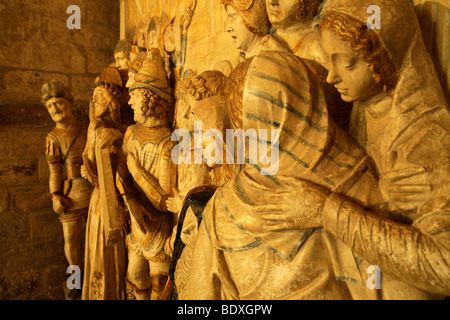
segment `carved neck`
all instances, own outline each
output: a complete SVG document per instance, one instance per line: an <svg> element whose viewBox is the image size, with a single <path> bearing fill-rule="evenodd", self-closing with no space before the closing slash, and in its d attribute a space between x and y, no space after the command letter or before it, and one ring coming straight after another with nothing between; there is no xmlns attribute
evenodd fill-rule
<svg viewBox="0 0 450 320"><path fill-rule="evenodd" d="M71 118L63 122L60 122L56 123L56 128L61 130L68 131L74 131L78 130L78 121L76 121L75 117L71 117Z"/></svg>
<svg viewBox="0 0 450 320"><path fill-rule="evenodd" d="M141 125L145 127L150 128L166 125L167 124L167 120L165 119L159 119L151 117L149 117L144 120L145 121L140 122Z"/></svg>
<svg viewBox="0 0 450 320"><path fill-rule="evenodd" d="M293 24L286 28L277 28L276 35L286 41L291 49L295 47L297 45L301 38L302 38L309 33L313 31L310 27L312 21L308 21L304 23L300 22L297 19L297 23Z"/></svg>
<svg viewBox="0 0 450 320"><path fill-rule="evenodd" d="M254 40L252 42L245 53L245 58L251 58L259 54L263 49L262 40L264 36L255 36Z"/></svg>

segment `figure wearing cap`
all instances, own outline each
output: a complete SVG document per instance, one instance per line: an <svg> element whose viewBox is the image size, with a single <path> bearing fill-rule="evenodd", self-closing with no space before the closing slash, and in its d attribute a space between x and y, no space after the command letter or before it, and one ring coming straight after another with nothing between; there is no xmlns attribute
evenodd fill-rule
<svg viewBox="0 0 450 320"><path fill-rule="evenodd" d="M82 156L87 136L87 128L74 117L73 110L73 99L67 87L59 81L53 81L43 85L41 91L41 101L45 106L56 126L46 137L45 146L45 153L49 168L49 188L52 199L53 209L57 213L62 224L64 237L64 251L69 265L75 265L83 269L80 235L82 220L87 214L92 187L87 180L82 178L80 168L83 162ZM74 288L65 296L69 300L80 298L81 290Z"/></svg>
<svg viewBox="0 0 450 320"><path fill-rule="evenodd" d="M128 260L128 269L126 278L128 289L133 290L136 299L166 299L165 291L170 292L171 286L168 274L171 257L164 251L165 242L169 238L175 223L175 215L167 210L166 202L175 186L176 180L176 168L171 159L171 151L174 143L170 140L172 132L170 124L173 115L172 94L171 89L168 85L162 60L158 49L152 49L136 75L134 84L130 88L130 99L129 103L134 111L134 117L136 124L128 127L124 137L123 149L127 157L127 165L136 185L142 190L125 198L131 214L131 231L127 238Z"/></svg>

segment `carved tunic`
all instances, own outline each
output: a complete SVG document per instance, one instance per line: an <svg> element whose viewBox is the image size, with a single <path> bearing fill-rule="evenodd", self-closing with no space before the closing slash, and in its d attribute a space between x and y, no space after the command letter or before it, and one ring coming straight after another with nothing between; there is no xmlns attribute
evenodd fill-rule
<svg viewBox="0 0 450 320"><path fill-rule="evenodd" d="M60 190L61 194L70 200L70 204L66 212L60 214L60 221L68 221L87 214L92 187L89 182L81 177L80 171L80 167L83 163L82 154L85 147L87 128L79 123L78 130L71 132L55 128L47 135L45 143L45 153L47 161L51 164L60 164L64 167L63 174L64 180Z"/></svg>
<svg viewBox="0 0 450 320"><path fill-rule="evenodd" d="M160 126L152 128L145 127L138 123L129 127L124 138L128 151L137 156L140 164L145 171L152 175L158 185L153 191L154 193L159 189L160 193L148 200L144 194L138 195L139 201L146 206L147 210L153 210L160 209L159 202L154 200L162 197L171 192L175 185L176 173L176 168L171 159L171 152L173 145L171 138L171 131L167 126L162 127ZM169 212L161 212L155 215L154 227L154 232L143 233L141 229L137 227L137 223L131 211L131 232L127 237L127 247L143 255L145 258L150 260L154 258L163 251L165 243L171 233L173 224L173 214Z"/></svg>

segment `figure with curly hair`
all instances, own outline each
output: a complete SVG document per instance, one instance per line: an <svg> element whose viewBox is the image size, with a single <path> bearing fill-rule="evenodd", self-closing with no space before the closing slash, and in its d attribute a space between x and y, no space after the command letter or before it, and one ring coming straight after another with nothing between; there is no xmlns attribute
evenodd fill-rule
<svg viewBox="0 0 450 320"><path fill-rule="evenodd" d="M83 271L82 258L82 250L80 238L83 219L87 214L92 187L87 180L83 179L81 175L82 156L87 136L87 128L74 117L73 110L73 99L67 87L59 81L53 81L43 85L41 91L41 100L55 123L55 128L47 135L45 143L45 153L49 168L49 190L51 195L53 208L58 215L63 227L64 243L64 250L66 258L70 266L74 265L79 266ZM67 293L66 299L71 300L78 299L81 295L81 288L74 288Z"/></svg>
<svg viewBox="0 0 450 320"><path fill-rule="evenodd" d="M167 80L162 59L158 49L152 49L136 75L134 84L130 86L130 98L129 103L134 111L134 119L137 123L128 127L124 136L123 147L124 153L127 157L127 167L132 176L134 185L140 188L126 189L124 198L130 213L131 223L130 232L127 236L126 242L128 255L128 265L126 275L127 289L139 300L155 300L166 299L171 289L171 282L169 278L169 269L171 257L164 249L167 240L172 233L172 229L176 222L176 216L168 211L166 202L176 185L176 166L171 160L171 151L174 144L171 140L171 120L173 116L173 102L172 93Z"/></svg>
<svg viewBox="0 0 450 320"><path fill-rule="evenodd" d="M450 114L432 62L423 42L420 26L411 1L366 0L354 1L330 0L324 10L324 16L320 23L323 47L330 60L329 72L327 81L336 87L345 101L353 102L350 126L350 133L374 160L380 176L380 186L383 196L383 206L389 210L388 216L381 215L376 211L364 210L344 196L332 195L326 202L324 212L324 228L349 246L370 264L378 266L382 271L380 293L382 299L435 299L450 295L450 197ZM372 29L367 26L367 8L371 5L379 6L383 25L381 29Z"/></svg>

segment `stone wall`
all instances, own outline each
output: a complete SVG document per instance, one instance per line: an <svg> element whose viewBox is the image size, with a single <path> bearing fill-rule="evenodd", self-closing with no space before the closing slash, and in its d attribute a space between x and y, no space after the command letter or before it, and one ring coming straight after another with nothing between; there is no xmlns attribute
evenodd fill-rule
<svg viewBox="0 0 450 320"><path fill-rule="evenodd" d="M88 103L94 80L101 70L113 61L113 50L119 38L120 25L120 9L118 0L48 0L44 1L28 0L7 0L0 3L0 220L0 299L64 299L62 288L66 275L67 262L64 255L62 229L60 222L51 207L51 201L48 189L48 168L43 154L45 136L54 126L45 108L40 103L40 86L49 80L60 79L68 85L75 100L75 113L80 120L88 124ZM72 4L81 8L81 30L69 30L65 24L69 16L67 9Z"/></svg>

